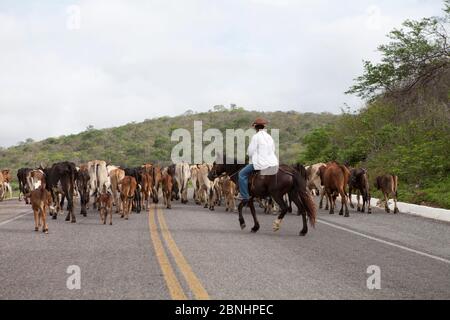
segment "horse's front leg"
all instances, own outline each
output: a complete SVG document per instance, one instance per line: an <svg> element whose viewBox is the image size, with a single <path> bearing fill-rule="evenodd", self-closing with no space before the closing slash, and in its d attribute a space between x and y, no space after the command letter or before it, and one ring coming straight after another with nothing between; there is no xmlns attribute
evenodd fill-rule
<svg viewBox="0 0 450 320"><path fill-rule="evenodd" d="M249 202L249 205L254 222L254 226L251 230L252 233L255 233L259 231L260 227L259 222L256 215L256 211L254 205L253 199L252 198Z"/></svg>
<svg viewBox="0 0 450 320"><path fill-rule="evenodd" d="M241 229L244 230L246 227L245 221L243 217L242 211L245 204L243 200L239 205L238 208L239 221Z"/></svg>

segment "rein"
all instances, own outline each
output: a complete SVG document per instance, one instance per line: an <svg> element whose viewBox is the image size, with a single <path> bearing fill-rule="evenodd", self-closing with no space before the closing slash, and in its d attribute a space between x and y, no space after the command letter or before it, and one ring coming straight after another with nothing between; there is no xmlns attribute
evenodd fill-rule
<svg viewBox="0 0 450 320"><path fill-rule="evenodd" d="M239 169L241 170L238 170L231 175L229 175L229 177L230 179L241 171L243 169Z"/></svg>

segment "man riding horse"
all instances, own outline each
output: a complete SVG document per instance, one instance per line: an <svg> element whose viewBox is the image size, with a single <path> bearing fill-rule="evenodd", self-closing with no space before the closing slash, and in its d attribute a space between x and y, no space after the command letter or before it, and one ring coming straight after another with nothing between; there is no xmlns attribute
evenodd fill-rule
<svg viewBox="0 0 450 320"><path fill-rule="evenodd" d="M239 216L239 222L242 230L246 227L245 221L242 214L242 210L244 206L249 206L254 221L254 225L251 231L255 233L260 229L253 201L254 198L264 198L271 197L279 206L281 210L280 214L273 224L273 230L278 232L282 221L288 210L288 207L284 200L284 195L288 194L290 199L295 203L303 219L303 227L300 233L301 237L308 233L307 216L312 226L314 226L316 217L316 208L306 186L306 180L299 171L287 165L280 165L275 154L275 146L272 138L264 129L267 123L265 119L259 118L252 124L257 132L253 137L249 146L248 151L251 163L247 164L242 164L236 159L228 159L224 154L223 158L215 162L213 167L208 176L211 181L222 175L227 175L235 184L239 184L241 202L238 208ZM260 173L255 174L255 170ZM303 165L301 170L304 171Z"/></svg>
<svg viewBox="0 0 450 320"><path fill-rule="evenodd" d="M275 168L275 174L279 164L278 158L275 153L275 145L272 137L264 129L268 122L262 118L257 118L252 125L255 129L257 133L252 138L248 150L248 155L251 160L239 173L239 183L240 197L237 198L243 202L244 206L249 202L250 198L248 184L249 186L249 176L256 170L260 171L271 168Z"/></svg>

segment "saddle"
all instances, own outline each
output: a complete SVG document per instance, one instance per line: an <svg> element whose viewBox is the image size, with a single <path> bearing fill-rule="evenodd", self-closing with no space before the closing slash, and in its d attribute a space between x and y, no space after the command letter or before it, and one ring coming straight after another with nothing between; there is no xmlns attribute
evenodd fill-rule
<svg viewBox="0 0 450 320"><path fill-rule="evenodd" d="M254 170L250 176L249 178L249 182L250 186L249 185L249 190L252 190L254 187L254 183L256 179L256 178L261 177L264 179L267 177L273 176L277 174L279 170L279 169L278 165L277 167L270 167L266 169L262 170Z"/></svg>

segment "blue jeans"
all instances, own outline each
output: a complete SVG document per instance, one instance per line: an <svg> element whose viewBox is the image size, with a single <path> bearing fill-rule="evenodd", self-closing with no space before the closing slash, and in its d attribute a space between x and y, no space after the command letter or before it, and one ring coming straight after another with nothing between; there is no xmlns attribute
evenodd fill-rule
<svg viewBox="0 0 450 320"><path fill-rule="evenodd" d="M254 171L254 167L253 164L247 164L239 173L239 185L240 193L243 199L248 200L250 199L248 184L249 184L249 177L252 173Z"/></svg>

